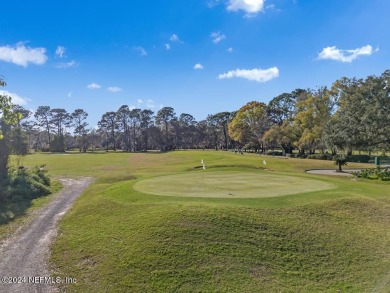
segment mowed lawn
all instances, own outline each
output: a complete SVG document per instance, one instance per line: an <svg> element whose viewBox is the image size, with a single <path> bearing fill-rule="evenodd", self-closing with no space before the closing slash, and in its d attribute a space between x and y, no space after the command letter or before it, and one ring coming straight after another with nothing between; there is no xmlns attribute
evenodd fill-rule
<svg viewBox="0 0 390 293"><path fill-rule="evenodd" d="M77 284L62 285L67 292L390 292L390 184L342 177L305 174L304 170L312 168L335 168L333 162L302 159L284 159L248 154L241 155L230 152L212 151L177 151L166 153L101 153L33 154L25 158L25 165L46 164L52 175L61 177L92 176L95 180L60 223L58 237L52 247L51 268L58 276L77 278ZM196 196L201 181L212 195L213 186L242 185L242 191L250 186L261 189L258 180L263 180L265 190L279 181L288 194L262 197L244 196ZM164 185L164 192L159 196L155 186L149 191L146 179ZM207 181L209 177L226 173L240 178L228 177L225 182L223 176ZM187 194L180 194L193 179L192 191ZM289 192L289 184L296 189L294 182L301 182L299 191ZM229 195L239 192L239 188L232 191L227 187L224 192ZM206 171L201 168L201 159L206 165ZM347 168L363 166L350 163ZM171 185L174 194L167 194ZM166 177L171 181L167 182L158 176Z"/></svg>

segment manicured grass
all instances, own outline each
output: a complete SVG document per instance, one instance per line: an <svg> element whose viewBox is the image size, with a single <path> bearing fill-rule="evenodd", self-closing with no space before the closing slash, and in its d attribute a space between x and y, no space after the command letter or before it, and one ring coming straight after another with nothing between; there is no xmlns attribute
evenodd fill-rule
<svg viewBox="0 0 390 293"><path fill-rule="evenodd" d="M92 176L96 179L61 222L58 237L52 248L51 265L57 275L78 279L76 284L63 285L70 292L339 292L388 292L390 268L390 184L362 181L350 178L304 174L304 169L319 168L335 168L333 162L296 159L282 159L248 154L239 155L229 152L201 151L179 151L168 153L110 153L58 155L35 154L26 158L25 163L33 165L44 163L54 176ZM152 195L133 188L155 178L170 177L174 189L188 180L180 174L198 174L202 158L210 174L243 175L242 180L247 176L272 175L265 181L290 178L329 186L333 189L300 192L283 196L260 198L219 198ZM262 160L267 160L267 170L263 170ZM351 163L348 168L365 166Z"/></svg>
<svg viewBox="0 0 390 293"><path fill-rule="evenodd" d="M330 183L312 179L308 179L296 176L288 176L277 174L271 174L267 171L257 172L231 172L227 171L217 172L207 172L200 171L196 172L189 172L171 175L155 177L137 182L133 187L137 191L151 194L171 196L211 197L226 198L262 198L317 191L334 188Z"/></svg>

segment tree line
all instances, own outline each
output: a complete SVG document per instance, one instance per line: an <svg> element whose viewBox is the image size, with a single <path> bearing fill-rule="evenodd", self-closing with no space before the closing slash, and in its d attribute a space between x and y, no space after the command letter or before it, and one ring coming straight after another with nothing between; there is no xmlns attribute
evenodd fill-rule
<svg viewBox="0 0 390 293"><path fill-rule="evenodd" d="M10 153L22 155L28 153L30 149L41 151L63 152L68 149L78 148L82 152L99 149L112 150L121 150L131 152L153 150L167 151L176 149L205 148L225 149L242 147L249 150L262 151L271 148L281 148L287 154L296 149L301 155L329 151L333 154L340 152L350 153L354 150L377 151L388 151L390 143L390 69L377 76L369 76L364 79L348 78L344 77L334 82L331 87L320 87L316 89L297 89L289 93L283 93L275 97L267 104L256 101L249 102L236 111L211 114L204 120L198 121L190 114L184 113L177 115L172 107L164 107L155 113L149 109L133 109L126 105L121 106L117 111L111 111L103 114L96 128L91 128L87 122L88 114L84 109L76 109L69 114L65 109L40 106L34 114L20 106L12 105L10 97L0 96L0 129L3 139L0 140L0 166L4 172ZM1 87L6 83L1 80Z"/></svg>

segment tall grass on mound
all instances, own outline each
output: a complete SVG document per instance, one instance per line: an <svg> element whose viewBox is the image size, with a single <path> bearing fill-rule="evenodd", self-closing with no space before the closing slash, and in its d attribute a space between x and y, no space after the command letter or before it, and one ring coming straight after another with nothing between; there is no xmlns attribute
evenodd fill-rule
<svg viewBox="0 0 390 293"><path fill-rule="evenodd" d="M18 216L23 214L26 209L31 205L31 201L39 197L45 196L52 193L51 182L44 165L36 166L30 169L20 166L15 169L11 169L7 178L2 180L0 184L0 202L2 203L0 207L0 224L6 223Z"/></svg>

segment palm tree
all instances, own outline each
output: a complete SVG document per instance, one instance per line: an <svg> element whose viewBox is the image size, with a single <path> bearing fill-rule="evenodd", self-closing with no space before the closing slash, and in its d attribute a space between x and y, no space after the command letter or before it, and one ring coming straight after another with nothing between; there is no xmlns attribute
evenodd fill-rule
<svg viewBox="0 0 390 293"><path fill-rule="evenodd" d="M337 155L334 160L335 160L334 164L337 165L338 165L338 172L343 172L342 170L342 166L346 166L347 164L347 158L345 156L341 155Z"/></svg>

